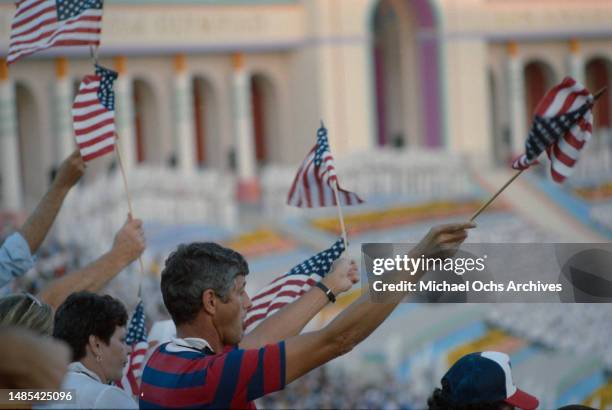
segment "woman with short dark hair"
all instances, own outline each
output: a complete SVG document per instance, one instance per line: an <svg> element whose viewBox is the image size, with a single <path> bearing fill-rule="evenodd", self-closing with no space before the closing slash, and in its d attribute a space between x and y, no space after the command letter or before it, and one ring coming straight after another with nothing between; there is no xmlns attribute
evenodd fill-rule
<svg viewBox="0 0 612 410"><path fill-rule="evenodd" d="M128 349L125 343L127 316L126 310L122 303L108 295L102 296L87 292L80 292L70 295L58 309L55 315L53 336L69 344L72 351L72 360L62 388L75 390L77 400L69 406L75 408L138 408L137 404L128 393L114 386L109 385L110 382L120 379L127 359ZM63 402L60 407L67 407Z"/></svg>

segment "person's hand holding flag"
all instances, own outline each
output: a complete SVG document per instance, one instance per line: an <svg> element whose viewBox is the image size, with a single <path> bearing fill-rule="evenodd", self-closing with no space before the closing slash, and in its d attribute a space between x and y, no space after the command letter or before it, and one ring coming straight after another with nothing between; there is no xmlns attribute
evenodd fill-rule
<svg viewBox="0 0 612 410"><path fill-rule="evenodd" d="M358 266L355 261L346 257L341 257L332 264L329 272L321 281L325 286L333 292L336 297L341 294L351 289L354 284L358 283L360 279Z"/></svg>
<svg viewBox="0 0 612 410"><path fill-rule="evenodd" d="M355 264L354 269L346 269L346 260L338 265L332 266L341 256L345 249L343 239L340 238L329 248L318 253L306 260L295 266L287 273L277 278L252 297L252 304L247 313L244 323L247 334L263 321L285 306L295 301L324 278L333 275L333 277L322 283L336 295L341 292L347 290L358 280L358 276Z"/></svg>

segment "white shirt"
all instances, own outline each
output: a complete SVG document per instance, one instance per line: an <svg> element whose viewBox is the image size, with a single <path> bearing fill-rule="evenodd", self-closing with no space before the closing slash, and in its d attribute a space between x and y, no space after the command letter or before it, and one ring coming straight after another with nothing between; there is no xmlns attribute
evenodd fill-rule
<svg viewBox="0 0 612 410"><path fill-rule="evenodd" d="M166 345L166 350L172 352L191 351L195 350L200 351L204 351L207 347L212 353L213 351L209 343L204 339L192 337L184 338L179 338L173 337L168 345Z"/></svg>
<svg viewBox="0 0 612 410"><path fill-rule="evenodd" d="M66 402L58 402L39 407L46 409L139 409L138 405L127 392L115 386L103 384L97 374L88 369L80 362L72 362L68 367L68 371L62 383L62 389L69 389L74 390L76 398L74 402L70 403Z"/></svg>

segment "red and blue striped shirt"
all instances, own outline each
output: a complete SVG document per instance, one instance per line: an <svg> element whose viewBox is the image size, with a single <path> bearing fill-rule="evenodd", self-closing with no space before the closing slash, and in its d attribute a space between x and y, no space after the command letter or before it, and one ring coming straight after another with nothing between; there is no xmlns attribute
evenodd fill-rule
<svg viewBox="0 0 612 410"><path fill-rule="evenodd" d="M213 353L202 339L176 339L160 346L149 359L142 375L140 402L140 408L255 408L254 400L267 394L283 389L285 385L285 349L284 342L255 349L244 350L236 347L228 347L220 354Z"/></svg>

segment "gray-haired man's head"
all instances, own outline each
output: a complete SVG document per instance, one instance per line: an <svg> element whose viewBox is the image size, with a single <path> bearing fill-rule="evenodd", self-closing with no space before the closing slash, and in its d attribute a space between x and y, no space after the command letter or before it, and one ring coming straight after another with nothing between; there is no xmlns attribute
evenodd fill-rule
<svg viewBox="0 0 612 410"><path fill-rule="evenodd" d="M161 276L161 289L165 305L176 325L190 322L194 320L202 308L202 295L205 290L210 289L223 301L227 301L228 295L234 286L236 277L240 275L248 275L248 265L244 258L237 252L214 243L207 242L180 245L167 259Z"/></svg>

